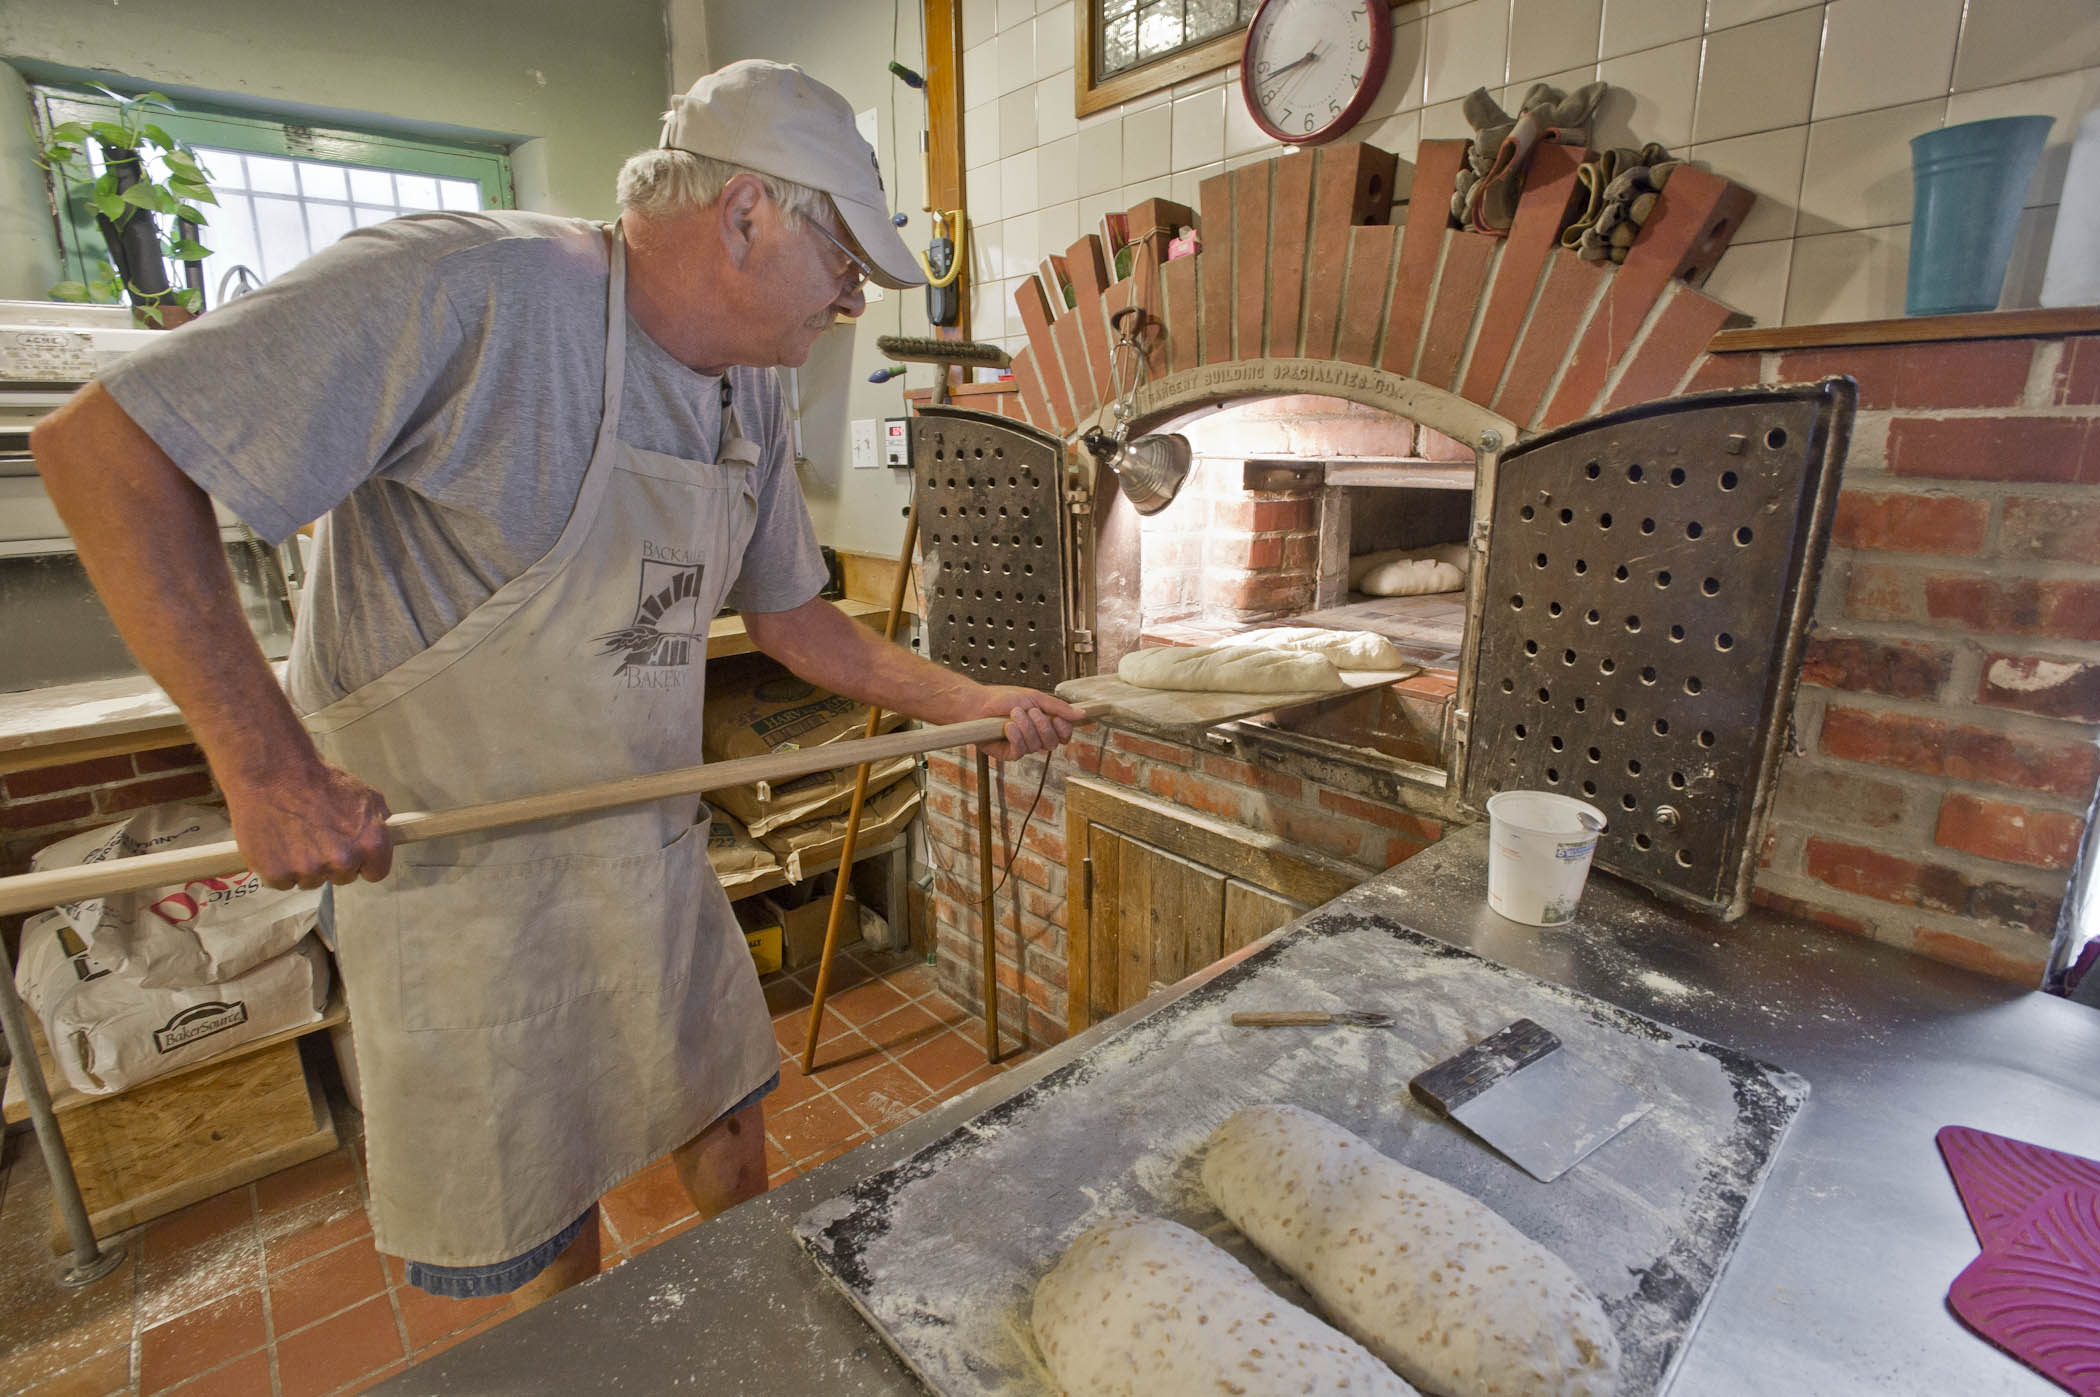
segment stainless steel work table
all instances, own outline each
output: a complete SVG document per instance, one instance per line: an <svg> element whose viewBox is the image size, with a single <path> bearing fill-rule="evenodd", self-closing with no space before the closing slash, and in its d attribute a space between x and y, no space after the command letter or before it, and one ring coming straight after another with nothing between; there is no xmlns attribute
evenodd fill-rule
<svg viewBox="0 0 2100 1397"><path fill-rule="evenodd" d="M1757 910L1733 926L1684 915L1610 876L1594 875L1575 924L1551 930L1520 927L1485 908L1485 827L1473 826L1327 906L1386 916L1438 939L1763 1058L1808 1078L1813 1092L1785 1144L1671 1390L1688 1396L1940 1391L2045 1394L2060 1390L1969 1332L1944 1306L1946 1286L1978 1251L1933 1139L1939 1126L1959 1123L2087 1155L2100 1155L2100 1013ZM795 1394L912 1393L921 1389L790 1237L791 1224L813 1205L909 1154L1220 971L1214 966L975 1091L390 1381L383 1393L668 1392Z"/></svg>

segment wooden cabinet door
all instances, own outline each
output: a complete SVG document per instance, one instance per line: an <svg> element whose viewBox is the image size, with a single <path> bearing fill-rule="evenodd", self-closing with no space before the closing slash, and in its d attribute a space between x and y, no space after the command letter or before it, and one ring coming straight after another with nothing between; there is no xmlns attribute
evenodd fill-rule
<svg viewBox="0 0 2100 1397"><path fill-rule="evenodd" d="M1240 949L1361 881L1368 872L1304 851L1268 835L1216 821L1097 782L1075 779L1067 786L1068 921L1068 996L1070 1025L1075 1032Z"/></svg>

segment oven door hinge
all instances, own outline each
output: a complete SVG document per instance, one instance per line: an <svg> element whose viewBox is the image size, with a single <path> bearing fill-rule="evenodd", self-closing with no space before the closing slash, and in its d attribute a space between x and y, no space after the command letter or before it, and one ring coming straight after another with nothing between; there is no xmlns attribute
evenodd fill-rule
<svg viewBox="0 0 2100 1397"><path fill-rule="evenodd" d="M1091 500L1085 494L1075 494L1069 498L1069 509L1071 514L1076 517L1091 516Z"/></svg>
<svg viewBox="0 0 2100 1397"><path fill-rule="evenodd" d="M1452 725L1454 741L1462 747L1470 741L1470 711L1463 708L1454 708L1452 714Z"/></svg>
<svg viewBox="0 0 2100 1397"><path fill-rule="evenodd" d="M1476 519L1473 523L1470 539L1472 551L1485 553L1487 547L1491 521L1486 519Z"/></svg>
<svg viewBox="0 0 2100 1397"><path fill-rule="evenodd" d="M1082 912L1090 915L1091 909L1094 877L1093 862L1090 856L1083 857L1081 868Z"/></svg>
<svg viewBox="0 0 2100 1397"><path fill-rule="evenodd" d="M1075 653L1090 654L1094 652L1095 646L1094 631L1083 629L1075 629L1070 632L1070 646Z"/></svg>

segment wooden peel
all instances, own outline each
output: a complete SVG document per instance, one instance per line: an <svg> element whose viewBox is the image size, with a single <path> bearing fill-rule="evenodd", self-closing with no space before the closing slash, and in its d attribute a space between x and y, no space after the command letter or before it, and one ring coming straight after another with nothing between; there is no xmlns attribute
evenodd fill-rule
<svg viewBox="0 0 2100 1397"><path fill-rule="evenodd" d="M1008 717L999 716L679 769L440 811L397 813L385 822L395 845L484 831L763 781L778 783L823 771L1002 739ZM85 898L149 889L243 871L248 867L235 842L227 841L185 849L0 878L0 915L43 910ZM1081 704L1092 718L1107 710L1107 704Z"/></svg>

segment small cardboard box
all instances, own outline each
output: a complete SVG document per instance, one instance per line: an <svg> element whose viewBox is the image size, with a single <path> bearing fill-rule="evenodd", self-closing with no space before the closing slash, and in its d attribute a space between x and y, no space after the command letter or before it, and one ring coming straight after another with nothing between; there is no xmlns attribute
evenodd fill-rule
<svg viewBox="0 0 2100 1397"><path fill-rule="evenodd" d="M821 956L831 903L830 894L815 897L800 908L788 909L772 906L772 912L783 928L784 964L790 970L817 963ZM842 915L840 947L849 947L861 939L859 905L849 893Z"/></svg>
<svg viewBox="0 0 2100 1397"><path fill-rule="evenodd" d="M783 927L777 912L768 899L758 898L732 904L758 974L765 975L781 970L783 963Z"/></svg>

